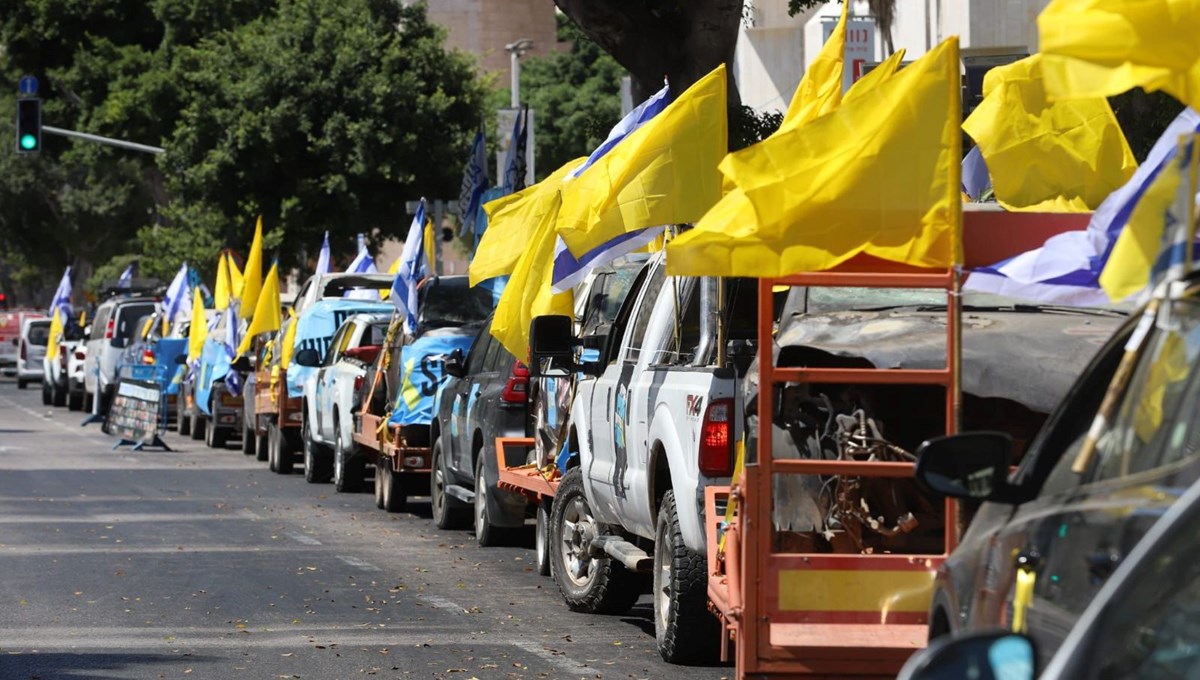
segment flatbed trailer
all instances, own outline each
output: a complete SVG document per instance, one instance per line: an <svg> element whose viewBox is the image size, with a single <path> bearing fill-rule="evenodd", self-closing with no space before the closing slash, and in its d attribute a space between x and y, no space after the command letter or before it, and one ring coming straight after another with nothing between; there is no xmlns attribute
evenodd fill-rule
<svg viewBox="0 0 1200 680"><path fill-rule="evenodd" d="M956 503L944 500L941 551L880 553L804 552L774 524L775 484L781 475L819 475L827 479L851 480L912 478L915 463L773 457L773 420L777 417L775 388L788 384L922 385L945 389L944 428L947 435L957 431L961 406L961 272L955 269L925 270L859 257L831 271L759 280L759 339L758 435L756 445L748 448L732 487L708 487L705 492L710 607L722 622L722 659L733 649L737 678L894 678L908 657L926 644L929 605L935 573L960 539ZM854 368L775 367L771 351L774 344L772 301L777 286L904 288L938 288L946 290L946 364L937 370ZM989 265L1040 246L1051 235L1085 228L1089 215L1033 214L971 209L964 211L963 243L966 267Z"/></svg>
<svg viewBox="0 0 1200 680"><path fill-rule="evenodd" d="M270 367L255 372L253 434L259 438L259 451L264 451L261 445L265 443L266 458L272 471L282 474L291 474L298 457L302 454L301 428L303 419L302 400L298 397L288 397L287 392L287 382L282 370L276 369L274 378Z"/></svg>
<svg viewBox="0 0 1200 680"><path fill-rule="evenodd" d="M370 413L364 408L354 416L353 441L364 455L367 462L375 466L375 496L376 506L389 512L399 512L404 509L409 496L423 496L429 493L431 470L431 454L426 427L424 441L411 442L405 427L387 424L388 417ZM363 403L370 404L372 399L368 396ZM378 381L371 389L378 387Z"/></svg>

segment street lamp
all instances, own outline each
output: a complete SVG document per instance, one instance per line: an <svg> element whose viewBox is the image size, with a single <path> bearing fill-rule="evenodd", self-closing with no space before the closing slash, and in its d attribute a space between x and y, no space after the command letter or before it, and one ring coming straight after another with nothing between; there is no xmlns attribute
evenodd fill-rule
<svg viewBox="0 0 1200 680"><path fill-rule="evenodd" d="M511 105L514 109L519 108L520 104L519 82L520 68L519 57L532 50L534 44L531 39L520 39L512 43L506 44L505 49L510 53L511 63Z"/></svg>

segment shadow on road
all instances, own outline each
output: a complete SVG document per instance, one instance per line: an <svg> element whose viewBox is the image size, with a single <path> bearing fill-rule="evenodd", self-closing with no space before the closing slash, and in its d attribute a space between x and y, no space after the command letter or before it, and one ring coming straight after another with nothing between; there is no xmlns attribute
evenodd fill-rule
<svg viewBox="0 0 1200 680"><path fill-rule="evenodd" d="M0 677L9 680L55 680L59 678L80 678L97 679L144 677L150 676L150 668L162 664L176 666L196 667L219 660L209 656L187 656L179 654L122 653L102 652L86 653L66 652L9 654L0 657ZM206 677L201 671L197 677Z"/></svg>

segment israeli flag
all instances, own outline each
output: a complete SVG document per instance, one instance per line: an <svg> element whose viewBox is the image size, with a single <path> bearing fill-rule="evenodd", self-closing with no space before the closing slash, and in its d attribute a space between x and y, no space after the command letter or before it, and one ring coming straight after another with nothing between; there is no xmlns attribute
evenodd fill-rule
<svg viewBox="0 0 1200 680"><path fill-rule="evenodd" d="M1050 237L1042 247L986 267L973 270L964 286L964 291L989 293L1032 300L1043 303L1082 306L1107 306L1111 302L1100 286L1099 277L1110 256L1119 234L1127 225L1133 210L1147 188L1175 155L1179 136L1200 132L1200 114L1186 107L1167 128L1128 182L1108 196L1094 213L1086 230L1069 232Z"/></svg>
<svg viewBox="0 0 1200 680"><path fill-rule="evenodd" d="M511 193L519 191L525 187L526 171L526 158L527 136L528 132L526 122L528 108L524 107L516 113L510 144L507 152L505 164L505 174L503 180L503 187Z"/></svg>
<svg viewBox="0 0 1200 680"><path fill-rule="evenodd" d="M71 273L71 267L67 266L61 278L48 311L48 315L52 317L55 310L60 310L63 314L63 320L64 324L68 317L72 316L73 310L70 299L72 294Z"/></svg>
<svg viewBox="0 0 1200 680"><path fill-rule="evenodd" d="M623 234L577 258L567 248L563 240L559 237L556 242L551 288L554 293L566 292L582 281L591 270L604 265L623 255L633 252L649 244L662 235L666 227L654 227ZM663 88L631 111L611 130L605 141L592 152L586 161L568 175L569 179L577 178L637 129L648 122L665 109L670 102L668 85Z"/></svg>
<svg viewBox="0 0 1200 680"><path fill-rule="evenodd" d="M172 324L181 313L190 313L191 305L191 300L189 282L189 269L188 264L184 262L165 293L162 305L166 322Z"/></svg>
<svg viewBox="0 0 1200 680"><path fill-rule="evenodd" d="M226 318L225 336L222 345L229 363L237 357L237 351L242 339L242 330L240 326L241 322L238 310L239 305L235 302L231 303L225 312ZM237 371L230 369L225 373L225 383L230 393L237 397L241 392L241 378Z"/></svg>
<svg viewBox="0 0 1200 680"><path fill-rule="evenodd" d="M458 205L460 224L460 236L475 232L477 217L482 201L483 192L489 187L486 151L486 141L483 131L479 130L476 134L472 144L470 159L464 169Z"/></svg>
<svg viewBox="0 0 1200 680"><path fill-rule="evenodd" d="M347 269L347 273L366 274L378 273L374 260L364 242L355 258ZM380 300L378 290L370 289L355 289L345 292L343 298L366 300Z"/></svg>
<svg viewBox="0 0 1200 680"><path fill-rule="evenodd" d="M331 269L330 257L329 234L327 230L324 236L324 240L319 252L316 267L315 274L321 276L330 273Z"/></svg>
<svg viewBox="0 0 1200 680"><path fill-rule="evenodd" d="M132 287L133 272L134 266L132 263L128 265L120 276L117 282L116 287L120 289L128 289Z"/></svg>
<svg viewBox="0 0 1200 680"><path fill-rule="evenodd" d="M427 276L428 266L424 261L423 239L426 209L426 201L422 197L408 234L391 291L390 299L403 317L406 331L414 334L418 321L418 293L417 286L421 279Z"/></svg>

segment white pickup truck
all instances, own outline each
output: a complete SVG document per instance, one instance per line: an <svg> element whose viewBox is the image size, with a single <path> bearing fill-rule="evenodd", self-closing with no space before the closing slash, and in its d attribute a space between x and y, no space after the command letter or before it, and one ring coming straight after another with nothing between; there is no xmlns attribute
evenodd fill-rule
<svg viewBox="0 0 1200 680"><path fill-rule="evenodd" d="M577 362L582 353L571 337L571 320L566 317L537 317L532 326L531 352L535 371L545 376L564 371L581 371L569 419L568 445L577 455L570 462L554 499L550 520L550 566L567 606L576 611L616 613L635 604L652 573L656 635L661 656L672 663L695 663L714 659L719 650L718 621L707 611L706 534L703 514L704 488L711 484L727 484L734 465L735 443L741 436L739 379L752 358L756 324L756 288L753 281L725 280L725 305L718 305L718 280L667 277L662 254L651 259L639 274L607 338L587 343L599 351L599 362ZM720 345L739 348L737 356L718 359ZM723 324L725 336L718 340L718 324Z"/></svg>

